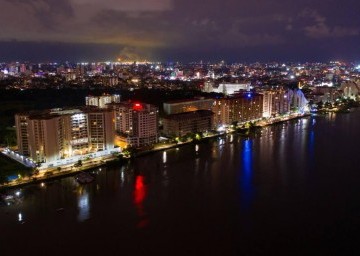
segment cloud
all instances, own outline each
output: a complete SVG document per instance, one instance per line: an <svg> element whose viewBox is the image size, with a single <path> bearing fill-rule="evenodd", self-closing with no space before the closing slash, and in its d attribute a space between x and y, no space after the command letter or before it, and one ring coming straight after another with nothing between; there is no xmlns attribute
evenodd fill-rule
<svg viewBox="0 0 360 256"><path fill-rule="evenodd" d="M305 33L305 35L311 38L319 39L326 38L335 38L353 36L359 36L360 29L356 27L347 27L335 25L336 26L331 26L327 24L327 19L323 16L319 14L316 10L306 9L299 14L299 17L312 20L312 24L304 27L303 29Z"/></svg>
<svg viewBox="0 0 360 256"><path fill-rule="evenodd" d="M170 52L173 48L180 52L194 51L214 54L214 50L219 51L229 49L235 51L256 46L268 48L293 46L295 42L298 46L307 46L309 42L327 42L329 38L350 38L359 35L360 21L358 14L354 10L356 6L360 7L355 0L346 1L339 7L342 11L338 11L337 4L330 2L325 5L321 0L280 0L272 1L264 0L248 1L228 0L224 1L212 0L203 1L195 0L40 0L2 0L0 6L0 15L3 21L0 25L0 41L41 42L76 44L119 46L119 52L124 46L126 51L133 51L141 56L147 56L146 52L153 53L163 51Z"/></svg>
<svg viewBox="0 0 360 256"><path fill-rule="evenodd" d="M335 38L353 36L358 36L360 31L358 28L348 28L344 27L336 26L332 28L323 23L319 23L312 26L308 26L304 28L305 33L308 37L320 39L321 38Z"/></svg>
<svg viewBox="0 0 360 256"><path fill-rule="evenodd" d="M0 40L38 41L76 43L88 43L111 44L128 45L136 47L155 47L162 46L164 37L162 32L156 31L154 22L162 13L172 8L173 0L135 0L131 1L117 0L105 0L101 1L89 0L66 0L62 1L52 0L35 0L31 1L19 0L10 1L6 0L2 5L0 12L1 17L12 22L0 24L0 29L3 33L0 34Z"/></svg>

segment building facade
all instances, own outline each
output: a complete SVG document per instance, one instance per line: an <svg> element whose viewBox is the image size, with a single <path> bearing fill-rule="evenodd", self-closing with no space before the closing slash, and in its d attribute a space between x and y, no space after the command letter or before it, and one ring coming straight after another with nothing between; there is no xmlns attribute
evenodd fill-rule
<svg viewBox="0 0 360 256"><path fill-rule="evenodd" d="M219 99L215 99L212 109L214 113L214 120L216 127L230 125L234 122L242 123L262 118L263 112L263 95L255 93L250 92L246 93L239 93L232 96Z"/></svg>
<svg viewBox="0 0 360 256"><path fill-rule="evenodd" d="M291 100L289 99L294 95L292 94L289 95L289 90L284 88L275 88L271 89L267 89L259 90L259 93L263 95L263 117L272 117L289 113L291 109L290 108L290 104Z"/></svg>
<svg viewBox="0 0 360 256"><path fill-rule="evenodd" d="M219 87L213 90L215 91L213 92L224 93L224 95L231 95L237 93L235 92L244 91L250 91L251 87L251 84L249 83L226 83L222 84L219 84Z"/></svg>
<svg viewBox="0 0 360 256"><path fill-rule="evenodd" d="M163 120L163 132L165 136L171 136L169 137L178 136L183 136L189 133L206 132L214 129L214 118L213 120L214 113L209 110L198 110L196 111L174 114L166 116Z"/></svg>
<svg viewBox="0 0 360 256"><path fill-rule="evenodd" d="M86 105L99 107L100 108L105 108L107 107L106 104L115 103L119 103L120 101L120 95L111 95L103 94L105 95L97 96L87 96L86 99L85 97Z"/></svg>
<svg viewBox="0 0 360 256"><path fill-rule="evenodd" d="M222 83L217 86L217 87L213 84L209 82L207 82L204 84L203 91L205 92L209 92L222 93L225 95L231 95L239 91L250 91L251 87L251 84L249 83Z"/></svg>
<svg viewBox="0 0 360 256"><path fill-rule="evenodd" d="M214 99L211 99L199 98L197 99L179 100L163 103L163 108L166 115L176 114L181 113L194 111L201 110L211 110L212 106L214 102Z"/></svg>

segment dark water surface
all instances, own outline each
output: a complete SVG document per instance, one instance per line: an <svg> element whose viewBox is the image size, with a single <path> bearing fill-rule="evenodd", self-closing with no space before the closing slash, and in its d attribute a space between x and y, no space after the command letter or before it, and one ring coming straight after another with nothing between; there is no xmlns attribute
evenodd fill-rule
<svg viewBox="0 0 360 256"><path fill-rule="evenodd" d="M20 189L20 199L11 206L0 206L0 255L208 255L360 255L360 124L360 110L347 114L336 114L305 118L265 128L253 138L247 139L232 135L196 145L191 145L152 154L136 159L131 165L102 168L96 176L96 181L87 185L78 185L73 176L48 183L43 187L39 184Z"/></svg>

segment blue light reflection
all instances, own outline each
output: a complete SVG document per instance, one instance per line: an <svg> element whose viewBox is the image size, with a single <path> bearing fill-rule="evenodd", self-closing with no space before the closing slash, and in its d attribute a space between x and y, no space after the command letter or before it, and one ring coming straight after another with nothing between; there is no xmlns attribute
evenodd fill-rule
<svg viewBox="0 0 360 256"><path fill-rule="evenodd" d="M243 141L242 158L241 166L242 168L242 172L240 178L241 193L241 197L242 207L247 211L251 205L251 203L253 196L253 187L252 180L253 166L252 145L252 140L245 140Z"/></svg>

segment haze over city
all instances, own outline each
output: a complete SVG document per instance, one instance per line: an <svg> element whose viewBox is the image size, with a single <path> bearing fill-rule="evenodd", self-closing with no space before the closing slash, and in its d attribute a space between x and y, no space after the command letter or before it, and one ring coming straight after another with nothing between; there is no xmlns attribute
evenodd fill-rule
<svg viewBox="0 0 360 256"><path fill-rule="evenodd" d="M318 0L289 1L283 0L272 1L260 0L256 1L216 0L203 1L177 0L142 0L124 1L106 0L102 1L88 0L36 0L32 1L14 0L6 0L1 2L0 15L5 22L0 23L0 51L1 61L100 61L121 59L164 61L215 61L224 60L230 62L255 61L325 61L333 60L357 61L360 53L359 43L360 23L358 12L360 5L359 1L349 0L341 2L333 0L322 1Z"/></svg>

